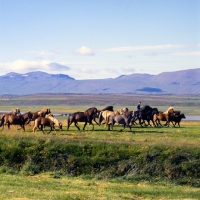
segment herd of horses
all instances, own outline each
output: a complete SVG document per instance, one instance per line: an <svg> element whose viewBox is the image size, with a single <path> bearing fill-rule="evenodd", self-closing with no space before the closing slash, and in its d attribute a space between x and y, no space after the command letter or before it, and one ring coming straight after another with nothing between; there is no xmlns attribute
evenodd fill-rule
<svg viewBox="0 0 200 200"><path fill-rule="evenodd" d="M77 112L69 114L67 120L67 131L74 122L75 127L80 130L78 123L80 122L84 123L83 128L84 131L87 124L92 125L92 130L94 130L94 126L93 122L100 126L101 124L105 124L106 127L108 127L108 130L113 130L114 125L118 124L122 125L122 131L127 127L132 131L132 127L137 124L141 126L156 126L154 127L163 126L160 121L165 121L164 125L170 127L170 122L175 127L177 123L180 128L180 121L184 118L186 118L184 114L179 111L175 111L173 107L169 107L165 112L160 112L157 108L153 108L149 105L145 105L136 111L131 111L127 108L123 108L116 111L114 111L113 106L108 106L100 111L96 107L92 107L83 112ZM0 127L7 125L8 128L10 128L10 125L19 125L25 132L25 125L29 125L31 121L34 121L33 133L38 129L45 133L43 129L47 126L50 127L50 131L48 133L55 129L55 125L58 126L59 130L62 130L62 124L59 120L54 117L49 108L44 108L36 112L29 111L21 115L19 108L15 108L9 113L0 113Z"/></svg>

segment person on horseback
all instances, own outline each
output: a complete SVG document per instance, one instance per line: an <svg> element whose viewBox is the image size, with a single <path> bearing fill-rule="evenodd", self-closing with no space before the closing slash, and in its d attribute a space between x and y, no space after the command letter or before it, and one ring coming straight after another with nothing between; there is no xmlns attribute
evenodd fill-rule
<svg viewBox="0 0 200 200"><path fill-rule="evenodd" d="M138 101L137 110L140 110L141 104L141 102L139 102Z"/></svg>

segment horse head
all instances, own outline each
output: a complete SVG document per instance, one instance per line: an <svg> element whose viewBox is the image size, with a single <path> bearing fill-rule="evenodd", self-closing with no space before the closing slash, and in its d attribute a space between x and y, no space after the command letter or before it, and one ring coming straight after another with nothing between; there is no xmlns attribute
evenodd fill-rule
<svg viewBox="0 0 200 200"><path fill-rule="evenodd" d="M51 113L51 112L49 108L43 108L42 110L38 111L38 115L44 117L46 117L44 116Z"/></svg>
<svg viewBox="0 0 200 200"><path fill-rule="evenodd" d="M21 114L20 113L20 109L18 108L14 108L12 111L13 115Z"/></svg>

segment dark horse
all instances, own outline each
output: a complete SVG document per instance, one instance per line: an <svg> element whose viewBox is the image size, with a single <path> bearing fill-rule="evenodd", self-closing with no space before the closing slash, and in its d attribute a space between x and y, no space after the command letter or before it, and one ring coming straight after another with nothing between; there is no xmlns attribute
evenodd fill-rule
<svg viewBox="0 0 200 200"><path fill-rule="evenodd" d="M139 123L142 127L143 122L145 125L146 126L150 125L150 121L152 121L155 126L153 119L154 114L158 115L157 114L159 113L157 108L153 108L148 105L146 105L143 107L138 111L137 112L137 117L139 121ZM148 124L149 125L146 125L145 120L147 120Z"/></svg>
<svg viewBox="0 0 200 200"><path fill-rule="evenodd" d="M93 120L99 125L96 121L95 118L98 111L97 108L93 107L88 109L84 112L77 112L70 114L69 114L67 122L68 122L68 127L67 129L68 131L70 126L73 122L79 131L80 129L77 124L79 123L77 122L85 122L83 129L84 130L87 124L87 123L92 124L93 128L91 129L94 130L94 124L92 123L92 119Z"/></svg>
<svg viewBox="0 0 200 200"><path fill-rule="evenodd" d="M30 112L26 112L28 113L21 114L19 115L7 114L3 116L0 124L0 127L6 125L6 123L8 127L10 130L10 125L20 125L23 129L25 132L25 124L27 124L31 121L33 114Z"/></svg>

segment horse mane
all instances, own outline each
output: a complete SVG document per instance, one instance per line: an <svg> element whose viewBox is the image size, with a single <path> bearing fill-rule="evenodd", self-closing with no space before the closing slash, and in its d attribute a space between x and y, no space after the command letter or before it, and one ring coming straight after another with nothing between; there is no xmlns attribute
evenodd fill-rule
<svg viewBox="0 0 200 200"><path fill-rule="evenodd" d="M113 106L108 106L101 110L102 111L109 110L110 111L114 111L114 110Z"/></svg>
<svg viewBox="0 0 200 200"><path fill-rule="evenodd" d="M20 109L18 108L14 108L13 110L12 108L12 113L16 114L20 113Z"/></svg>
<svg viewBox="0 0 200 200"><path fill-rule="evenodd" d="M40 115L43 113L45 113L50 112L51 114L51 112L49 108L44 108L37 112L39 116Z"/></svg>
<svg viewBox="0 0 200 200"><path fill-rule="evenodd" d="M163 112L163 114L169 114L169 111L173 110L174 112L174 108L172 107L170 107L166 110L168 111ZM170 113L171 113L171 112L170 111Z"/></svg>

